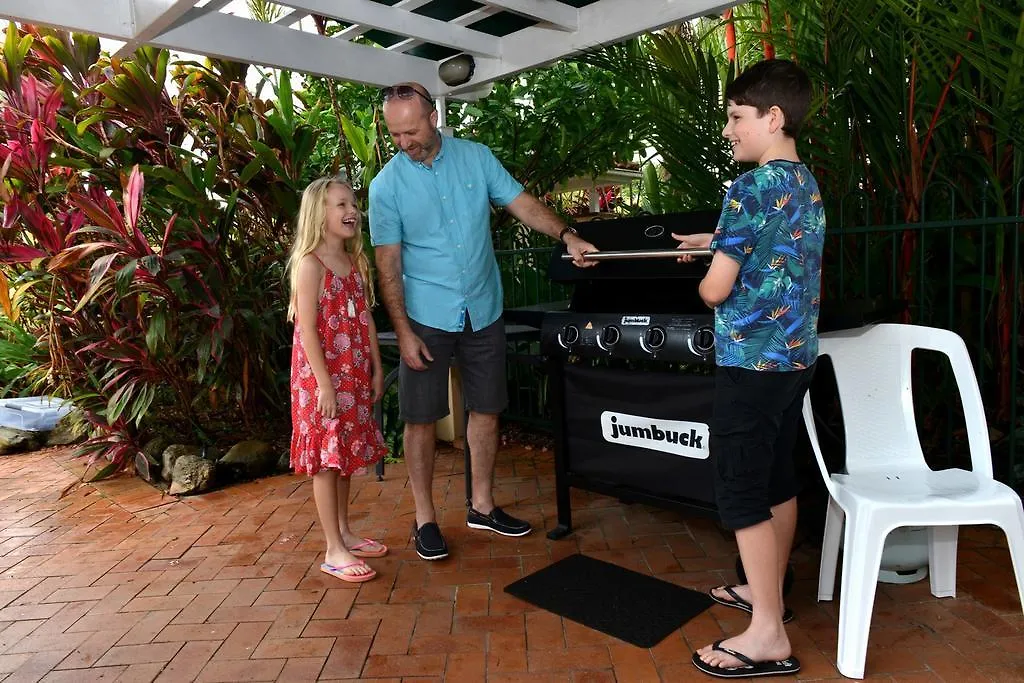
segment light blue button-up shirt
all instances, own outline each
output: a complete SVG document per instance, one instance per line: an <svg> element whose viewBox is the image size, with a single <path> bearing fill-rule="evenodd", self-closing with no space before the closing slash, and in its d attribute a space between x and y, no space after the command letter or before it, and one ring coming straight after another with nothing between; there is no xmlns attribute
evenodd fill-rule
<svg viewBox="0 0 1024 683"><path fill-rule="evenodd" d="M374 246L400 244L407 316L423 325L452 332L464 330L467 310L473 330L481 329L499 319L503 306L502 283L493 248L490 227L491 203L507 207L523 190L523 186L509 174L486 146L472 141L443 136L441 146L430 167L411 160L403 151L396 154L381 170L370 184L369 215L371 238Z"/></svg>

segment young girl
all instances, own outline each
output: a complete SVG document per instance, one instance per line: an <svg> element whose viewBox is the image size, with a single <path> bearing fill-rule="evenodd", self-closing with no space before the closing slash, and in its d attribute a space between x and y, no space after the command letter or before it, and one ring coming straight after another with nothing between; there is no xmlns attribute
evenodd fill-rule
<svg viewBox="0 0 1024 683"><path fill-rule="evenodd" d="M313 476L314 499L328 549L320 570L347 582L363 582L377 575L361 558L384 556L389 550L380 542L355 536L349 528L347 514L351 474L378 461L386 452L385 442L372 416L372 406L383 394L383 375L375 325L368 309L374 302L368 259L364 253L359 211L352 188L342 179L325 177L312 182L303 193L295 239L287 266L291 293L287 319L295 321L291 371L292 437L290 463L295 471Z"/></svg>

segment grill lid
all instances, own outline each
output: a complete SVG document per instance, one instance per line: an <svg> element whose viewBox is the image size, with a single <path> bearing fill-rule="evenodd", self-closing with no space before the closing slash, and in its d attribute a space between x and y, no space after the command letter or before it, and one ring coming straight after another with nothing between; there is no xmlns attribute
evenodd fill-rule
<svg viewBox="0 0 1024 683"><path fill-rule="evenodd" d="M559 243L552 251L549 269L550 280L574 286L568 310L582 313L621 312L662 313L707 313L708 309L699 298L696 287L707 271L707 259L700 259L691 263L679 263L670 258L644 258L603 261L590 268L579 268L563 258L567 248ZM671 235L714 231L719 217L719 211L695 212L640 216L609 220L594 220L575 225L581 237L603 251L641 251L675 249L679 244Z"/></svg>

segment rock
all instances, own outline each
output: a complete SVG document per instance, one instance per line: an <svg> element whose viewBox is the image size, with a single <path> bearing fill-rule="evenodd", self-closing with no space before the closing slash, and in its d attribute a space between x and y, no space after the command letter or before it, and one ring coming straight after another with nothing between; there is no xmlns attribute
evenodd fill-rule
<svg viewBox="0 0 1024 683"><path fill-rule="evenodd" d="M161 475L164 480L169 482L172 481L173 468L177 460L183 456L188 455L197 457L201 457L201 449L196 446L178 444L174 444L167 447L162 454L162 466Z"/></svg>
<svg viewBox="0 0 1024 683"><path fill-rule="evenodd" d="M45 437L45 433L28 431L7 427L0 427L0 455L34 450L40 447Z"/></svg>
<svg viewBox="0 0 1024 683"><path fill-rule="evenodd" d="M197 454L185 454L176 458L174 462L169 493L173 495L185 495L201 493L211 488L214 481L215 463L204 459Z"/></svg>
<svg viewBox="0 0 1024 683"><path fill-rule="evenodd" d="M162 465L164 451L173 443L167 436L161 435L157 435L146 442L142 447L142 451L152 464Z"/></svg>
<svg viewBox="0 0 1024 683"><path fill-rule="evenodd" d="M81 410L76 409L59 419L53 430L46 433L45 442L46 446L70 445L78 442L85 438L88 434L90 426Z"/></svg>
<svg viewBox="0 0 1024 683"><path fill-rule="evenodd" d="M254 478L266 476L272 473L277 464L278 457L271 446L264 442L256 440L247 440L235 444L219 462L224 465L242 465L248 478Z"/></svg>
<svg viewBox="0 0 1024 683"><path fill-rule="evenodd" d="M141 451L136 453L134 460L134 469L139 477L151 484L155 483L156 475L159 467L154 463Z"/></svg>
<svg viewBox="0 0 1024 683"><path fill-rule="evenodd" d="M204 446L200 447L200 455L206 460L216 462L221 459L222 455L221 451L215 446Z"/></svg>
<svg viewBox="0 0 1024 683"><path fill-rule="evenodd" d="M284 451L278 459L277 464L277 471L282 473L291 471L290 454L288 451Z"/></svg>

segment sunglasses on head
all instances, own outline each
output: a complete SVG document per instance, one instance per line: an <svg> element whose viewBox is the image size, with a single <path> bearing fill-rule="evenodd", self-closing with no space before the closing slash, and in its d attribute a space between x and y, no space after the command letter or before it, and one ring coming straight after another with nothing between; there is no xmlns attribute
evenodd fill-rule
<svg viewBox="0 0 1024 683"><path fill-rule="evenodd" d="M409 85L398 85L384 88L381 90L382 100L386 102L396 97L399 99L406 100L412 99L416 96L421 97L433 107L434 103L429 97Z"/></svg>

